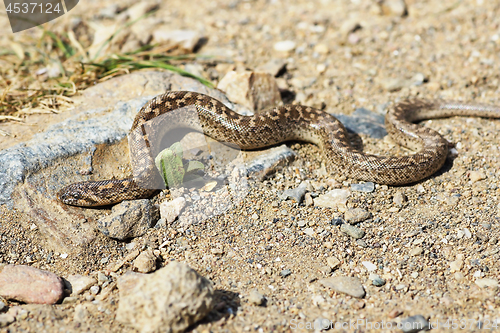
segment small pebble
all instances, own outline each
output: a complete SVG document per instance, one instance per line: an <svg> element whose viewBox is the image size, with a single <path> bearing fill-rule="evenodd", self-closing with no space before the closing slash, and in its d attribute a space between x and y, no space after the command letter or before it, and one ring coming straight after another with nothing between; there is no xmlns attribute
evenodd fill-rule
<svg viewBox="0 0 500 333"><path fill-rule="evenodd" d="M370 272L376 271L378 267L376 265L371 262L367 261L362 261L363 267L364 265L366 269Z"/></svg>
<svg viewBox="0 0 500 333"><path fill-rule="evenodd" d="M76 274L78 275L72 275L67 277L66 280L70 283L71 287L71 294L72 296L76 296L81 294L85 291L87 290L96 283L96 281L93 277L89 276L84 276L80 275Z"/></svg>
<svg viewBox="0 0 500 333"><path fill-rule="evenodd" d="M329 267L333 270L337 269L340 265L341 264L340 260L335 257L331 256L326 259L326 261Z"/></svg>
<svg viewBox="0 0 500 333"><path fill-rule="evenodd" d="M100 289L100 287L96 285L94 287L93 285L90 289L90 293L93 295L97 295L99 293Z"/></svg>
<svg viewBox="0 0 500 333"><path fill-rule="evenodd" d="M374 191L375 189L375 184L372 182L365 182L367 183L363 183L351 184L351 189L352 191L363 192L367 192L369 193Z"/></svg>
<svg viewBox="0 0 500 333"><path fill-rule="evenodd" d="M284 278L292 274L292 271L289 269L284 269L280 272L280 276L283 278Z"/></svg>
<svg viewBox="0 0 500 333"><path fill-rule="evenodd" d="M172 223L179 215L186 204L186 201L184 197L179 197L171 201L165 201L160 204L160 214L161 218L166 220L165 221L168 223Z"/></svg>
<svg viewBox="0 0 500 333"><path fill-rule="evenodd" d="M486 177L485 173L481 171L470 171L469 176L470 179L473 183L482 180L486 178Z"/></svg>
<svg viewBox="0 0 500 333"><path fill-rule="evenodd" d="M273 47L275 51L286 52L292 51L296 47L296 43L290 40L286 40L284 41L280 41L275 43Z"/></svg>
<svg viewBox="0 0 500 333"><path fill-rule="evenodd" d="M365 291L361 283L358 278L354 277L342 276L336 276L338 277L333 277L325 279L318 281L324 286L330 288L338 292L344 293L357 298L363 298L365 295Z"/></svg>
<svg viewBox="0 0 500 333"><path fill-rule="evenodd" d="M421 247L415 247L411 249L410 254L412 256L418 256L422 254L423 252L423 248Z"/></svg>
<svg viewBox="0 0 500 333"><path fill-rule="evenodd" d="M252 304L257 306L261 306L265 304L266 299L264 295L260 293L256 290L252 290L254 291L251 291L248 297L248 301Z"/></svg>

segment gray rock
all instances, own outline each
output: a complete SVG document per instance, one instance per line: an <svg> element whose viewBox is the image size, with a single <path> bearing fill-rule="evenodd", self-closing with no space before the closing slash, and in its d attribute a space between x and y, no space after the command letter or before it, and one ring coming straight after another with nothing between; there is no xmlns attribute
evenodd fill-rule
<svg viewBox="0 0 500 333"><path fill-rule="evenodd" d="M211 282L186 265L178 262L170 262L167 266L151 274L126 274L118 279L118 285L120 297L116 318L120 322L125 323L144 333L151 332L184 332L187 328L203 318L212 310L214 303L213 287Z"/></svg>
<svg viewBox="0 0 500 333"><path fill-rule="evenodd" d="M320 280L319 283L326 287L330 288L338 292L344 293L357 298L363 298L365 295L365 291L361 283L358 278L354 277L340 276L336 276L338 277L333 277Z"/></svg>
<svg viewBox="0 0 500 333"><path fill-rule="evenodd" d="M384 14L389 15L399 16L402 17L407 15L408 13L406 4L404 0L384 0L382 1L381 2L381 7Z"/></svg>
<svg viewBox="0 0 500 333"><path fill-rule="evenodd" d="M429 323L427 319L421 315L417 315L409 317L408 317L401 320L400 325L397 326L400 327L404 333L414 333L422 331L426 331L430 330Z"/></svg>
<svg viewBox="0 0 500 333"><path fill-rule="evenodd" d="M124 201L112 207L112 213L99 219L97 227L103 234L109 237L121 240L141 236L146 233L148 229L152 227L157 210L148 199L140 199L142 200Z"/></svg>
<svg viewBox="0 0 500 333"><path fill-rule="evenodd" d="M370 218L372 214L365 209L361 208L352 208L354 209L350 209L345 213L344 218L347 222L351 224L355 224L366 220Z"/></svg>
<svg viewBox="0 0 500 333"><path fill-rule="evenodd" d="M362 229L356 227L349 224L343 224L340 226L340 230L344 233L356 239L360 239L360 238L364 237L365 233Z"/></svg>
<svg viewBox="0 0 500 333"><path fill-rule="evenodd" d="M92 286L98 282L94 279L95 278L89 276L75 275L71 275L66 278L66 279L69 283L69 288L71 291L71 295L74 296L79 295L90 288Z"/></svg>
<svg viewBox="0 0 500 333"><path fill-rule="evenodd" d="M329 267L333 270L337 269L340 265L341 264L340 260L339 260L335 257L331 256L326 259L326 261Z"/></svg>
<svg viewBox="0 0 500 333"><path fill-rule="evenodd" d="M256 158L252 160L247 163L247 171L250 177L258 181L262 181L268 176L272 174L279 168L292 162L296 158L296 153L285 145L281 145L281 146L269 149L267 153L260 155Z"/></svg>
<svg viewBox="0 0 500 333"><path fill-rule="evenodd" d="M363 192L371 193L372 192L375 190L375 184L372 182L364 182L366 183L361 183L351 184L351 189L352 191Z"/></svg>
<svg viewBox="0 0 500 333"><path fill-rule="evenodd" d="M252 290L254 291L251 291L248 297L248 301L252 304L259 306L261 306L265 304L266 300L265 296L260 293L256 290Z"/></svg>
<svg viewBox="0 0 500 333"><path fill-rule="evenodd" d="M54 304L60 301L64 294L64 284L61 278L53 273L28 266L18 265L0 265L0 296L22 302L26 303L47 304Z"/></svg>
<svg viewBox="0 0 500 333"><path fill-rule="evenodd" d="M283 192L282 197L284 199L292 199L296 201L297 203L301 203L303 199L308 186L307 182L306 181L302 181L300 185L297 187L293 189L288 189Z"/></svg>

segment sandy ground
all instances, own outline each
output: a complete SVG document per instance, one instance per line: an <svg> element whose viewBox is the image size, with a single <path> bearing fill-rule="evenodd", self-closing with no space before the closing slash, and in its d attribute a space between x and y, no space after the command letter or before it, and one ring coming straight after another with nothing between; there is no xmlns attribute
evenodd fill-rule
<svg viewBox="0 0 500 333"><path fill-rule="evenodd" d="M456 153L450 155L444 168L429 179L415 185L398 187L377 186L373 193L351 192L346 208L362 208L373 214L371 218L357 225L367 233L360 242L342 233L332 220L345 215L342 210L306 206L278 198L283 190L296 187L302 180L310 180L316 193L321 194L334 187L349 189L354 180L321 172L321 153L314 145L290 144L300 158L268 180L250 184L250 193L240 205L222 215L181 230L174 224L167 229L153 229L144 236L125 242L111 240L96 232L94 241L77 256L63 258L40 239L38 231L22 213L3 208L0 217L0 263L27 264L51 271L63 277L73 274L93 274L124 258L132 248L159 250L161 266L173 259L185 262L213 281L218 292L218 307L201 323L192 329L197 332L248 332L293 331L322 318L341 323L362 320L378 323L395 321L412 315L422 315L437 324L434 331L452 331L451 320L466 320L467 327L460 331L479 331L478 323L487 328L500 318L500 296L498 287L481 288L476 282L484 278L500 281L498 241L500 228L499 183L500 175L499 122L486 119L453 118L423 122L454 144ZM272 60L287 66L277 79L288 100L321 108L333 113L351 113L357 106L383 113L386 103L409 97L460 99L499 104L500 6L493 1L406 1L408 15L403 17L374 1L206 1L193 5L184 1L173 0L159 5L159 11L141 22L129 39L135 41L156 30L189 29L206 36L208 41L198 52L217 56L187 65L197 69L201 75L217 83L230 69L257 69ZM120 332L131 330L114 321L119 294L116 290L102 302L91 301L86 293L73 302L50 307L25 305L28 315L0 331L101 331ZM106 1L85 1L52 27L59 30L77 17L95 27L109 26L119 21L118 15L102 19L93 14L113 3ZM324 288L318 281L326 277L341 275L358 277L368 294L361 300ZM364 139L364 149L375 153L400 154L405 152L389 140ZM10 145L26 139L21 126L4 123L0 127L11 131ZM381 288L373 285L364 261L376 265L376 273L387 281ZM255 288L268 298L265 308L252 305L247 297ZM84 322L74 320L74 305L87 303L90 314ZM279 41L291 41L295 45L288 51L276 50ZM341 262L333 272L326 262L332 256ZM456 271L449 266L461 256L463 263ZM407 200L397 204L398 191L404 193ZM43 116L37 116L38 130L43 130ZM132 6L135 2L120 2L123 9ZM133 269L126 264L117 274ZM358 332L371 331L365 326L360 326ZM291 274L283 278L283 270L290 270Z"/></svg>

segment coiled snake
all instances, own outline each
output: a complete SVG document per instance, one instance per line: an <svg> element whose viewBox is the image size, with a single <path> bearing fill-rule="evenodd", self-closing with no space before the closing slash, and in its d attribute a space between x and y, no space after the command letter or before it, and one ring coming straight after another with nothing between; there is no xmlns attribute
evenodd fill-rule
<svg viewBox="0 0 500 333"><path fill-rule="evenodd" d="M80 206L103 206L127 200L149 197L156 192L151 186L151 181L159 176L149 149L148 135L144 129L147 122L159 116L180 108L190 107L194 110L204 133L217 141L234 143L242 149L256 149L292 140L311 142L319 146L326 156L330 173L338 172L355 179L390 185L400 185L417 182L431 175L441 168L445 161L448 151L448 142L438 133L430 129L412 123L420 120L456 116L473 116L491 118L500 118L500 107L495 106L436 100L410 100L398 103L391 107L385 117L386 130L396 143L418 151L414 154L407 156L378 156L366 154L353 148L348 140L346 128L332 115L310 107L295 105L287 105L251 116L242 116L231 110L214 98L199 93L182 91L171 91L155 97L140 110L133 123L129 137L130 157L134 172L133 178L118 180L106 180L94 182L81 182L69 185L60 190L58 194L59 200L66 204ZM182 127L192 127L192 119L183 119L179 117L155 131L167 131L171 128Z"/></svg>

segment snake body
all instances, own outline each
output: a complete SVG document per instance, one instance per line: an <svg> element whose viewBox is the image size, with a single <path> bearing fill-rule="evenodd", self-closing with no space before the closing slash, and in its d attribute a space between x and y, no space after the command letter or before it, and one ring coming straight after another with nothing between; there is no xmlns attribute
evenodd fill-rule
<svg viewBox="0 0 500 333"><path fill-rule="evenodd" d="M386 114L385 122L387 131L394 141L418 152L408 156L379 156L367 154L352 147L349 141L345 127L332 115L310 107L297 105L285 105L251 116L243 116L236 113L214 98L199 93L183 91L171 91L155 97L142 108L135 118L129 136L130 159L134 172L133 178L74 183L66 187L58 192L58 199L66 204L80 206L100 206L112 204L122 201L149 197L155 193L159 175L155 168L154 153L149 150L153 143L170 130L179 127L196 128L216 140L235 144L244 150L261 148L292 140L311 142L319 146L326 156L329 171L333 173L337 172L354 179L390 185L402 185L417 182L435 173L444 164L448 151L448 142L437 132L413 123L421 120L457 116L473 116L491 118L500 118L500 107L496 106L437 100L409 100L394 104ZM160 116L179 109L184 109L189 111L178 116L154 123Z"/></svg>

